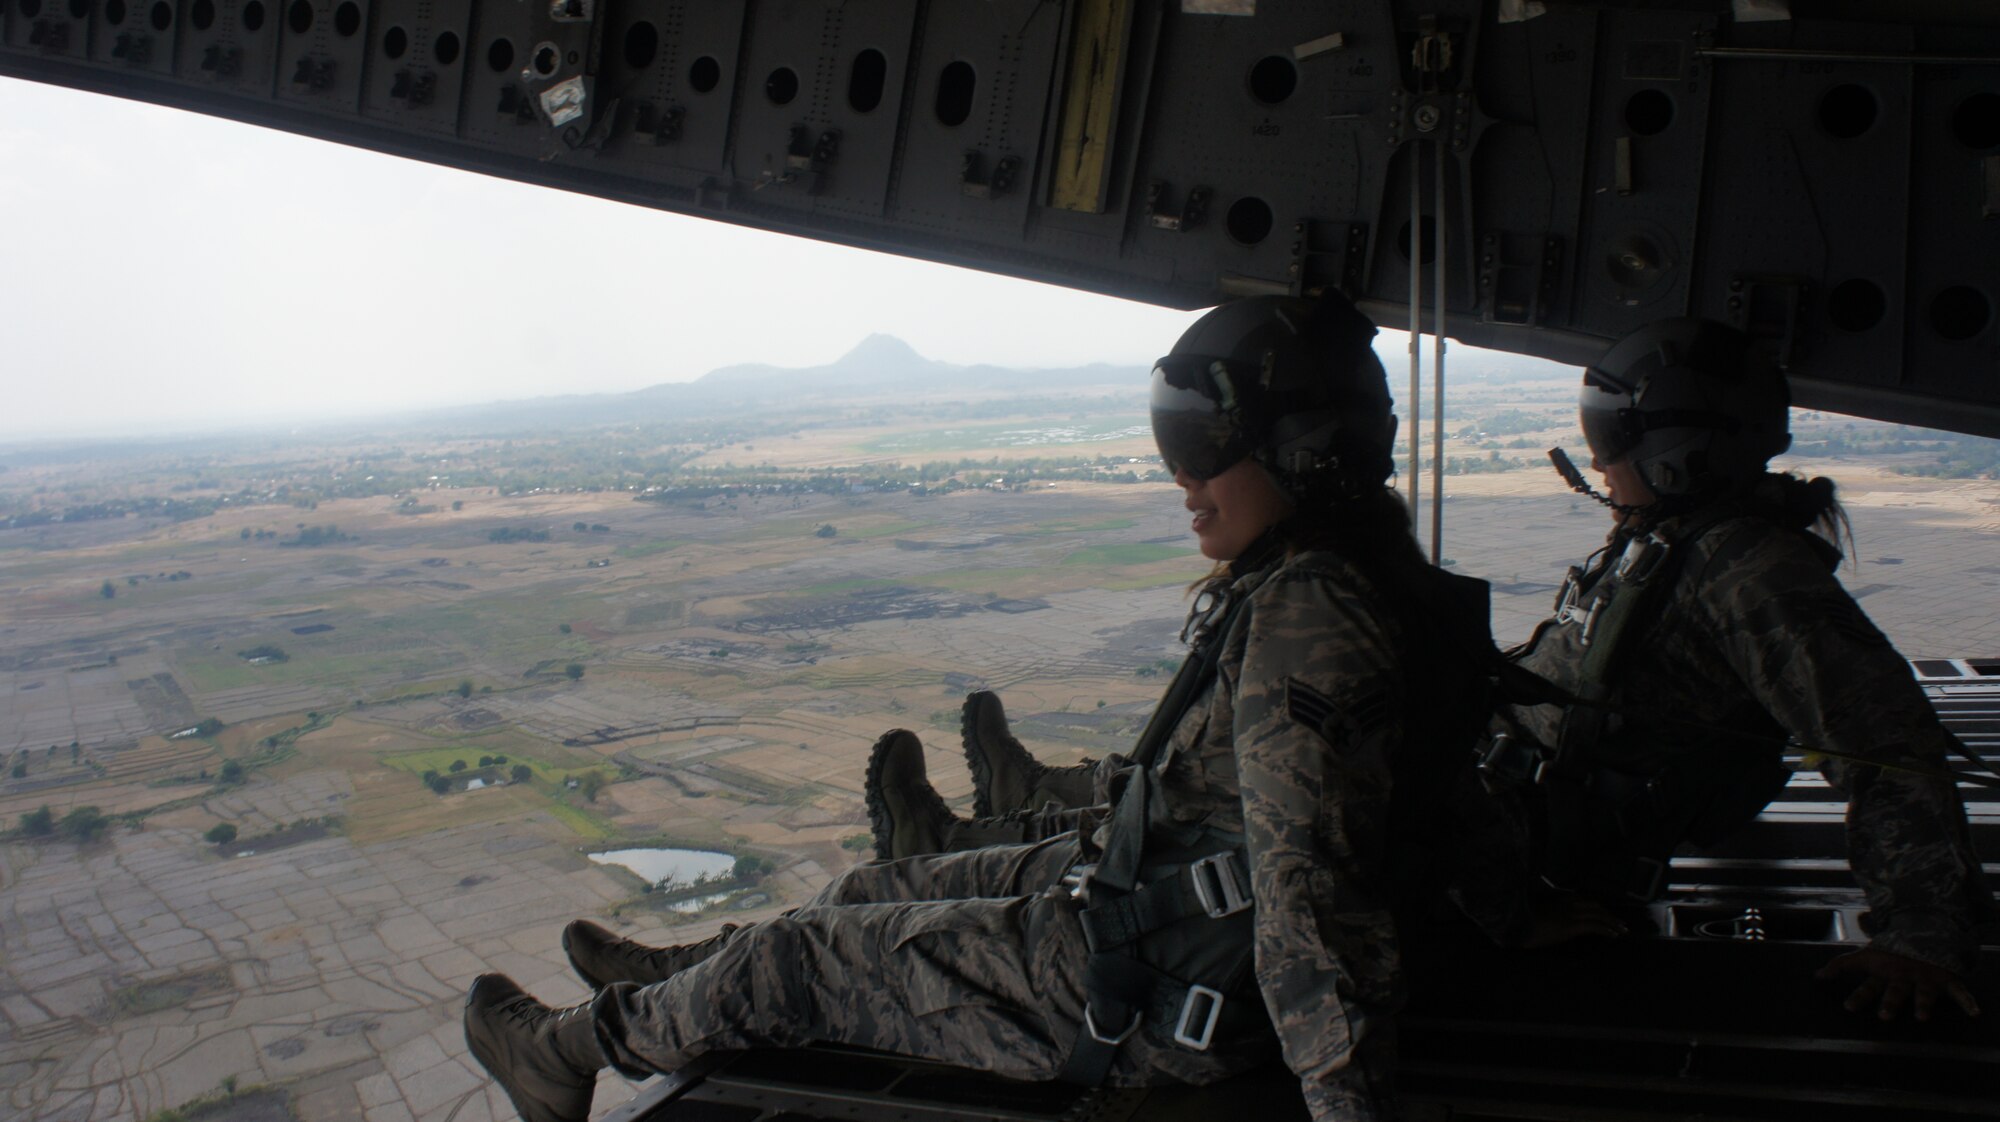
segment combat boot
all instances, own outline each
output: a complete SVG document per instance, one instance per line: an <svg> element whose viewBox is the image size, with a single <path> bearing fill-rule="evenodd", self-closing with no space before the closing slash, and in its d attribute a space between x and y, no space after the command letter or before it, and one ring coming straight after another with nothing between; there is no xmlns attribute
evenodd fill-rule
<svg viewBox="0 0 2000 1122"><path fill-rule="evenodd" d="M1010 732L1000 697L988 690L969 692L962 706L961 730L964 752L974 783L974 816L981 819L994 817L1029 807L1046 767L1038 762Z"/></svg>
<svg viewBox="0 0 2000 1122"><path fill-rule="evenodd" d="M562 946L575 972L595 991L615 982L629 982L642 986L655 984L715 954L738 929L737 925L726 923L716 935L696 943L656 948L622 938L589 920L575 920L565 927L561 938Z"/></svg>
<svg viewBox="0 0 2000 1122"><path fill-rule="evenodd" d="M588 1005L555 1010L539 1002L502 974L479 975L468 992L464 1015L464 1034L471 1052L503 1088L524 1122L587 1122L598 1070L603 1064Z"/></svg>
<svg viewBox="0 0 2000 1122"><path fill-rule="evenodd" d="M959 821L928 781L922 746L915 733L899 729L886 732L872 748L865 783L866 803L878 857L892 859L944 851L948 839Z"/></svg>

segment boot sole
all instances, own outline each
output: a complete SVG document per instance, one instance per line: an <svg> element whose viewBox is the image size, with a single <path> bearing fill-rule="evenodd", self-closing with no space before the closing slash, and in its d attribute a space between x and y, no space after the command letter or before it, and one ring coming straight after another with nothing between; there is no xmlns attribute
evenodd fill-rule
<svg viewBox="0 0 2000 1122"><path fill-rule="evenodd" d="M996 817L990 794L993 777L990 761L984 751L978 748L980 738L977 731L978 719L976 711L981 703L974 701L986 691L981 691L968 695L961 708L961 740L962 748L974 785L973 815L976 820Z"/></svg>
<svg viewBox="0 0 2000 1122"><path fill-rule="evenodd" d="M882 793L882 773L891 739L899 735L910 735L904 730L892 730L879 738L872 747L864 783L865 805L874 839L877 859L893 859L894 824Z"/></svg>

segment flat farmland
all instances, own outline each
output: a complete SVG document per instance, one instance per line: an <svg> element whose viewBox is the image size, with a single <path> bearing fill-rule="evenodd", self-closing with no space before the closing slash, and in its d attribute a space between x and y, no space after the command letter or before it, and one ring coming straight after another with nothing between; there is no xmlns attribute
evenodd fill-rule
<svg viewBox="0 0 2000 1122"><path fill-rule="evenodd" d="M1053 763L1127 749L1179 658L1188 586L1206 572L1171 484L1018 480L945 492L874 488L856 465L1059 453L1147 457L1148 440L1119 409L1093 416L816 427L709 446L690 463L848 468L850 481L809 491L738 486L659 493L434 486L407 494L248 504L181 521L138 517L0 529L0 823L94 806L111 819L97 841L13 837L0 851L0 1116L141 1122L235 1086L270 1088L293 1116L313 1122L501 1119L512 1113L466 1053L456 1020L464 987L482 970L504 970L556 1003L584 997L556 945L562 924L585 915L647 940L680 942L796 904L866 853L862 786L869 745L892 726L918 732L934 782L959 807L971 797L958 743L959 704L969 689L999 689L1023 739ZM1454 568L1492 581L1496 635L1517 643L1546 612L1566 568L1600 545L1609 525L1601 508L1562 489L1539 449L1575 440L1567 385L1466 388L1446 456L1484 464L1446 477L1443 554ZM1803 456L1788 466L1841 479L1858 547L1841 578L1909 656L1991 656L2000 652L2000 512L1990 480L1913 479L1865 457ZM776 867L745 911L676 914L585 854L623 844L662 842L768 858ZM436 794L421 778L461 761L486 785ZM600 1113L633 1093L607 1073ZM204 840L223 823L238 831L227 845Z"/></svg>

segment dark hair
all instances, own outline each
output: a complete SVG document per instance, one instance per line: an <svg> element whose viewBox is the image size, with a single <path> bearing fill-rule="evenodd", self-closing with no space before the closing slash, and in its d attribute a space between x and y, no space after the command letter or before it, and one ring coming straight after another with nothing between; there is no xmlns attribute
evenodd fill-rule
<svg viewBox="0 0 2000 1122"><path fill-rule="evenodd" d="M1370 568L1372 564L1423 566L1427 563L1413 534L1411 516L1402 496L1385 486L1379 486L1356 497L1297 510L1275 528L1288 554L1317 549L1339 552Z"/></svg>
<svg viewBox="0 0 2000 1122"><path fill-rule="evenodd" d="M1853 547L1853 533L1849 517L1837 497L1837 485L1830 479L1819 475L1807 480L1788 472L1767 472L1752 488L1752 498L1774 522L1789 529L1812 532L1826 541L1844 556L1851 556Z"/></svg>
<svg viewBox="0 0 2000 1122"><path fill-rule="evenodd" d="M1401 587L1407 575L1429 567L1414 536L1408 507L1397 492L1384 486L1358 496L1297 509L1269 531L1286 557L1313 549L1335 552L1355 563L1372 582L1386 591ZM1188 588L1199 604L1203 593L1218 597L1237 577L1232 560L1220 562L1206 575Z"/></svg>

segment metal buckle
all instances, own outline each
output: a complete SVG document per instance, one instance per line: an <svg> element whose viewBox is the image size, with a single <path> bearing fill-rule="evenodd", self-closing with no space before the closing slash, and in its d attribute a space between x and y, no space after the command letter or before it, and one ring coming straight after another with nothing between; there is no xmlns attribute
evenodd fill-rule
<svg viewBox="0 0 2000 1122"><path fill-rule="evenodd" d="M1099 1043L1112 1046L1121 1045L1137 1031L1142 1018L1142 1013L1135 1011L1129 1024L1115 1036L1105 1036L1095 1023L1090 1005L1086 1003L1084 1014L1085 1030L1092 1039Z"/></svg>
<svg viewBox="0 0 2000 1122"><path fill-rule="evenodd" d="M1485 747L1478 755L1475 768L1483 774L1510 783L1542 784L1548 772L1551 761L1533 744L1524 745L1509 733L1500 733L1489 738Z"/></svg>
<svg viewBox="0 0 2000 1122"><path fill-rule="evenodd" d="M1621 555L1616 567L1616 578L1622 582L1643 583L1656 572L1672 548L1669 541L1655 532L1645 537L1631 541Z"/></svg>
<svg viewBox="0 0 2000 1122"><path fill-rule="evenodd" d="M1580 646L1588 647L1592 641L1603 610L1612 597L1601 594L1593 599L1589 608L1582 618L1582 627L1579 639Z"/></svg>
<svg viewBox="0 0 2000 1122"><path fill-rule="evenodd" d="M1187 867L1199 902L1210 918L1220 918L1249 909L1255 903L1249 889L1239 878L1233 863L1233 853L1226 851L1195 860Z"/></svg>
<svg viewBox="0 0 2000 1122"><path fill-rule="evenodd" d="M1581 595L1581 583L1585 574L1581 567L1573 565L1568 568L1566 576L1557 596L1554 613L1559 623L1571 622Z"/></svg>
<svg viewBox="0 0 2000 1122"><path fill-rule="evenodd" d="M1075 900L1084 900L1097 867L1095 863L1079 865L1063 876L1061 883L1070 887L1070 897Z"/></svg>
<svg viewBox="0 0 2000 1122"><path fill-rule="evenodd" d="M1225 998L1219 991L1197 984L1189 987L1178 1018L1174 1035L1176 1042L1198 1051L1206 1051L1209 1047ZM1197 1000L1203 998L1209 1002L1206 1018L1198 1035L1190 1034L1188 1028L1194 1018Z"/></svg>

